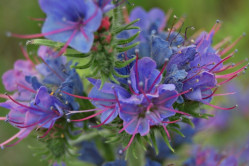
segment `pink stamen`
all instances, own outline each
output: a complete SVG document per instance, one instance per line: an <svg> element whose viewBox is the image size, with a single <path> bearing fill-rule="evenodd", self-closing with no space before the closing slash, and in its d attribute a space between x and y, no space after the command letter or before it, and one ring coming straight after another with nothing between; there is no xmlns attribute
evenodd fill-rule
<svg viewBox="0 0 250 166"><path fill-rule="evenodd" d="M162 126L164 129L169 139L170 141L171 139L170 135L165 125L163 123Z"/></svg>
<svg viewBox="0 0 250 166"><path fill-rule="evenodd" d="M25 108L35 110L41 112L45 112L46 114L46 111L36 108L27 106L18 102L12 98L12 97L7 94L5 95L11 100L18 105L19 105Z"/></svg>
<svg viewBox="0 0 250 166"><path fill-rule="evenodd" d="M217 84L218 86L219 84L219 86L224 84L230 81L239 75L237 75L237 74L233 76L232 77L224 81Z"/></svg>
<svg viewBox="0 0 250 166"><path fill-rule="evenodd" d="M135 92L131 86L131 83L128 83L128 84L130 90L133 94L138 96L139 94Z"/></svg>
<svg viewBox="0 0 250 166"><path fill-rule="evenodd" d="M135 136L138 131L137 132L141 119L139 119L135 129L131 138L128 144L124 149L123 151L126 151L130 146Z"/></svg>
<svg viewBox="0 0 250 166"><path fill-rule="evenodd" d="M91 127L96 128L97 128L103 125L109 120L116 110L115 107L112 112L110 114L103 122L98 125L94 126Z"/></svg>
<svg viewBox="0 0 250 166"><path fill-rule="evenodd" d="M98 12L98 7L96 5L95 11L93 15L83 22L83 25L86 25L87 24L93 19L97 16Z"/></svg>
<svg viewBox="0 0 250 166"><path fill-rule="evenodd" d="M93 109L86 110L78 111L68 111L70 112L65 115L68 115L78 113L92 112L95 111L100 110L100 108L97 108Z"/></svg>
<svg viewBox="0 0 250 166"><path fill-rule="evenodd" d="M0 144L0 147L3 148L5 147L3 146L11 142L12 141L20 135L26 131L24 130L20 130L19 132L4 142Z"/></svg>
<svg viewBox="0 0 250 166"><path fill-rule="evenodd" d="M41 57L39 57L42 61L54 74L62 81L64 81L64 78L59 75L54 69L50 67L48 63L46 63L46 61Z"/></svg>
<svg viewBox="0 0 250 166"><path fill-rule="evenodd" d="M24 139L20 139L18 140L14 143L9 145L6 145L6 147L11 147L16 145Z"/></svg>
<svg viewBox="0 0 250 166"><path fill-rule="evenodd" d="M0 122L2 120L4 121L8 118L4 117L0 117Z"/></svg>
<svg viewBox="0 0 250 166"><path fill-rule="evenodd" d="M130 23L129 15L128 12L127 8L124 7L123 9L122 7L123 17L126 24Z"/></svg>
<svg viewBox="0 0 250 166"><path fill-rule="evenodd" d="M6 99L10 99L4 94L0 94L0 98Z"/></svg>
<svg viewBox="0 0 250 166"><path fill-rule="evenodd" d="M160 106L159 108L164 110L173 112L178 113L185 115L190 116L190 114L180 111L174 109L168 108L167 108Z"/></svg>
<svg viewBox="0 0 250 166"><path fill-rule="evenodd" d="M203 102L205 104L214 108L222 110L229 110L233 109L237 107L237 105L234 106L229 108L224 108L219 106L213 105L212 104Z"/></svg>
<svg viewBox="0 0 250 166"><path fill-rule="evenodd" d="M26 86L19 83L16 84L21 87L22 87L22 88L27 90L33 93L36 93L36 91L30 88L26 87Z"/></svg>
<svg viewBox="0 0 250 166"><path fill-rule="evenodd" d="M62 55L66 50L68 46L75 36L78 30L76 29L75 29L68 40L63 47L59 52L56 57L58 57Z"/></svg>
<svg viewBox="0 0 250 166"><path fill-rule="evenodd" d="M108 99L96 98L92 98L83 96L79 96L77 95L71 94L65 91L61 91L64 93L70 96L78 98L87 100L102 101L112 102L116 102L116 100L114 99Z"/></svg>
<svg viewBox="0 0 250 166"><path fill-rule="evenodd" d="M212 73L219 73L228 69L232 69L244 63L245 62L247 61L245 60L243 60L234 65L231 64L223 67L221 70L215 71Z"/></svg>
<svg viewBox="0 0 250 166"><path fill-rule="evenodd" d="M70 120L75 122L84 121L90 119L96 116L101 114L109 109L110 108L106 109L105 109L99 112L85 118L74 120Z"/></svg>
<svg viewBox="0 0 250 166"><path fill-rule="evenodd" d="M221 56L225 54L226 53L231 49L242 39L244 35L241 35L237 40L230 45L224 49L219 53Z"/></svg>
<svg viewBox="0 0 250 166"><path fill-rule="evenodd" d="M34 68L35 65L31 59L30 59L26 49L23 49L25 48L20 45L21 50L25 58L30 62L31 62L31 63Z"/></svg>
<svg viewBox="0 0 250 166"><path fill-rule="evenodd" d="M35 126L39 124L40 123L41 123L46 120L49 116L47 116L42 119L36 122L29 125L24 126L20 126L18 125L15 127L22 128L27 128Z"/></svg>
<svg viewBox="0 0 250 166"><path fill-rule="evenodd" d="M244 66L238 70L232 73L227 74L223 75L216 75L216 78L227 78L237 74L244 70L245 70L245 68L249 65L246 65Z"/></svg>
<svg viewBox="0 0 250 166"><path fill-rule="evenodd" d="M216 64L213 68L208 71L211 72L217 67L225 61L232 57L234 55L235 51L233 52L229 55Z"/></svg>
<svg viewBox="0 0 250 166"><path fill-rule="evenodd" d="M164 121L161 123L165 123L170 124L178 122L182 120L183 119L178 119L174 121L167 121L169 122Z"/></svg>
<svg viewBox="0 0 250 166"><path fill-rule="evenodd" d="M82 34L88 42L89 39L87 35L83 29L81 27L80 30Z"/></svg>
<svg viewBox="0 0 250 166"><path fill-rule="evenodd" d="M213 96L218 89L218 87L212 92L213 93L207 96L202 98L203 99L207 99Z"/></svg>
<svg viewBox="0 0 250 166"><path fill-rule="evenodd" d="M19 34L15 34L11 33L11 36L18 38L28 39L32 38L36 38L41 37L52 35L57 33L61 33L62 32L71 30L75 28L75 26L70 26L72 27L68 27L60 29L55 30L50 32L38 34L24 35Z"/></svg>
<svg viewBox="0 0 250 166"><path fill-rule="evenodd" d="M38 138L43 138L48 135L48 134L51 130L53 126L53 123L51 123L51 124L46 132L41 136Z"/></svg>
<svg viewBox="0 0 250 166"><path fill-rule="evenodd" d="M185 17L181 17L178 21L174 26L175 31L176 30L180 28L184 22L185 21Z"/></svg>
<svg viewBox="0 0 250 166"><path fill-rule="evenodd" d="M152 84L148 91L150 93L153 88L160 77L164 71L167 65L167 62L169 61L165 61L164 65L161 70L160 72Z"/></svg>
<svg viewBox="0 0 250 166"><path fill-rule="evenodd" d="M216 51L218 49L231 40L231 37L227 37L213 47Z"/></svg>
<svg viewBox="0 0 250 166"><path fill-rule="evenodd" d="M173 10L170 9L170 11L169 9L166 15L163 23L160 28L160 31L163 31L171 15L173 11Z"/></svg>
<svg viewBox="0 0 250 166"><path fill-rule="evenodd" d="M194 89L190 89L185 91L184 91L173 96L167 98L159 102L158 104L162 104L167 101L179 96L180 96L189 92L193 90Z"/></svg>
<svg viewBox="0 0 250 166"><path fill-rule="evenodd" d="M37 21L45 21L45 18L37 18L29 17L30 20Z"/></svg>
<svg viewBox="0 0 250 166"><path fill-rule="evenodd" d="M237 92L227 92L229 93L217 94L212 95L214 96L223 96L232 95L236 93Z"/></svg>
<svg viewBox="0 0 250 166"><path fill-rule="evenodd" d="M166 40L168 41L169 38L173 30L175 30L174 27L174 25L176 21L177 18L174 14L174 20L168 35Z"/></svg>

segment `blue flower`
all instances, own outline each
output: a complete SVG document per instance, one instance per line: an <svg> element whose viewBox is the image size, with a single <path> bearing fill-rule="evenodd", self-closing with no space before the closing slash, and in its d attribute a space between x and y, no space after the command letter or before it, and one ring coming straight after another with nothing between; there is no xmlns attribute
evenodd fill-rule
<svg viewBox="0 0 250 166"><path fill-rule="evenodd" d="M91 0L84 1L82 0L65 0L62 4L60 0L39 0L40 5L42 10L46 13L47 17L43 25L42 30L42 34L47 38L51 40L59 42L66 43L64 47L61 52L62 54L68 45L81 52L85 53L89 52L92 46L94 39L94 32L99 28L101 21L102 17L102 13L99 7Z"/></svg>
<svg viewBox="0 0 250 166"><path fill-rule="evenodd" d="M80 144L81 148L79 152L80 154L79 159L83 161L92 163L97 165L101 165L104 161L103 157L102 157L98 151L98 150L94 142L86 141L84 141Z"/></svg>

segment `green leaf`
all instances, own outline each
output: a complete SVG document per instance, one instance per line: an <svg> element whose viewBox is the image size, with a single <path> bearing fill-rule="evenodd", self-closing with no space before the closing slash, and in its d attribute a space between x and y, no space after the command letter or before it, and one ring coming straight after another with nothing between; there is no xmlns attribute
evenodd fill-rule
<svg viewBox="0 0 250 166"><path fill-rule="evenodd" d="M170 144L169 140L168 139L164 129L162 128L160 128L160 132L166 144L173 153L174 151L174 150Z"/></svg>
<svg viewBox="0 0 250 166"><path fill-rule="evenodd" d="M124 30L129 30L136 29L140 30L140 27L132 26L129 27Z"/></svg>
<svg viewBox="0 0 250 166"><path fill-rule="evenodd" d="M94 57L91 57L91 58L87 64L80 66L73 66L73 68L78 69L85 69L89 68L92 64L94 60Z"/></svg>
<svg viewBox="0 0 250 166"><path fill-rule="evenodd" d="M181 131L175 128L172 127L168 128L178 134L184 138L185 136Z"/></svg>
<svg viewBox="0 0 250 166"><path fill-rule="evenodd" d="M124 52L131 49L136 46L140 44L140 42L135 42L137 43L134 43L128 46L124 47L116 47L117 51L121 53L122 52Z"/></svg>
<svg viewBox="0 0 250 166"><path fill-rule="evenodd" d="M114 30L114 34L116 35L125 30L132 25L140 20L141 19L137 19L133 21L126 25L122 27L120 27Z"/></svg>
<svg viewBox="0 0 250 166"><path fill-rule="evenodd" d="M194 123L188 118L184 117L182 117L182 122L189 124L193 129L195 127Z"/></svg>
<svg viewBox="0 0 250 166"><path fill-rule="evenodd" d="M159 153L159 151L158 146L156 140L155 134L154 131L151 131L150 133L150 137L152 141L156 154L157 156Z"/></svg>
<svg viewBox="0 0 250 166"><path fill-rule="evenodd" d="M120 78L128 78L130 76L128 75L122 75L117 72L118 71L116 71L114 69L112 73L116 76Z"/></svg>
<svg viewBox="0 0 250 166"><path fill-rule="evenodd" d="M123 68L127 66L131 63L136 59L136 56L126 61L116 61L115 63L115 67L118 68Z"/></svg>
<svg viewBox="0 0 250 166"><path fill-rule="evenodd" d="M85 58L90 56L92 54L68 54L67 52L62 55L64 55L68 57L81 58Z"/></svg>
<svg viewBox="0 0 250 166"><path fill-rule="evenodd" d="M35 45L41 45L57 48L59 48L64 46L64 43L52 41L47 39L35 39L27 41L26 45L32 44Z"/></svg>
<svg viewBox="0 0 250 166"><path fill-rule="evenodd" d="M134 35L127 39L118 40L117 43L118 45L122 45L127 44L131 42L137 37L138 37L138 36L140 33L140 31L138 32Z"/></svg>

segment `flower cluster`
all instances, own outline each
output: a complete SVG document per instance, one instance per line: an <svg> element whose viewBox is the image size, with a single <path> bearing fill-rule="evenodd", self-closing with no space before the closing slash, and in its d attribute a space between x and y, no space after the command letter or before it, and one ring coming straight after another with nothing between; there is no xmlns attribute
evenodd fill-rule
<svg viewBox="0 0 250 166"><path fill-rule="evenodd" d="M27 35L9 34L14 37L27 38L45 37L47 39L34 39L27 43L41 45L36 56L31 58L23 47L21 47L26 60L17 60L14 65L14 69L7 71L2 77L3 84L10 94L1 95L0 97L7 99L0 106L10 110L6 117L0 117L0 120L4 120L20 130L17 134L0 144L2 148L14 145L19 142L35 129L41 129L43 134L40 138L47 136L53 139L54 135L47 135L52 130L57 130L56 126L70 126L68 132L73 134L67 137L62 136L63 141L73 139L75 128L83 128L86 135L90 131L103 130L114 131L118 132L109 134L112 140L123 141L122 153L133 145L136 139L145 146L152 141L156 150L157 146L155 134L159 131L168 147L172 150L170 139L176 148L182 143L189 142L190 138L195 132L182 123L193 125L200 123L199 118L207 118L211 116L198 109L203 105L207 105L217 109L226 110L234 109L237 105L227 108L211 104L212 99L216 96L223 96L233 94L232 92L228 93L216 94L218 88L235 78L246 69L247 65L243 65L244 61L234 64L225 64L238 50L228 53L244 35L231 44L223 47L228 42L225 40L213 46L212 40L222 24L218 21L209 32L204 32L193 38L187 38L187 31L195 28L189 27L182 33L184 17L179 19L175 16L172 24L170 24L171 10L165 15L162 10L155 8L147 12L139 7L132 10L129 17L124 9L124 18L120 18L118 12L126 1L120 0L112 2L111 0L65 0L62 4L61 0L39 0L40 7L46 15L40 34ZM100 165L104 160L97 151L94 143L80 142L85 148L81 149L82 154L80 158ZM81 71L90 84L85 86L93 88L84 90L82 81L76 69L86 69L91 68L91 75ZM158 165L152 158L162 162L164 156L156 155L147 159L147 165ZM73 62L76 58L90 58L89 62L82 66ZM126 165L125 161L119 158L116 162L105 165L113 165L117 164ZM236 68L241 65L239 69L227 74L219 73ZM92 152L99 159L93 159L87 155ZM186 138L179 138L176 134L183 136L182 132L190 137ZM15 144L8 144L16 138L20 138ZM232 162L231 158L222 162ZM80 59L79 63L87 61L84 59ZM59 160L60 155L52 159ZM70 61L66 56L71 57ZM197 118L191 121L192 117ZM163 140L158 138L158 142Z"/></svg>

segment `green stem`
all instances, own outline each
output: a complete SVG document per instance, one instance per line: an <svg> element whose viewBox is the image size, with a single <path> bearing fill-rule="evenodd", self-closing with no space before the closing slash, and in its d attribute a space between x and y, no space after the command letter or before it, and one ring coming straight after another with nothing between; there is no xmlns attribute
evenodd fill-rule
<svg viewBox="0 0 250 166"><path fill-rule="evenodd" d="M89 140L94 138L98 136L100 136L104 137L112 133L111 132L111 131L104 129L100 130L96 130L88 133L84 133L76 140L72 140L68 142L72 145L75 145L82 142L83 141Z"/></svg>

